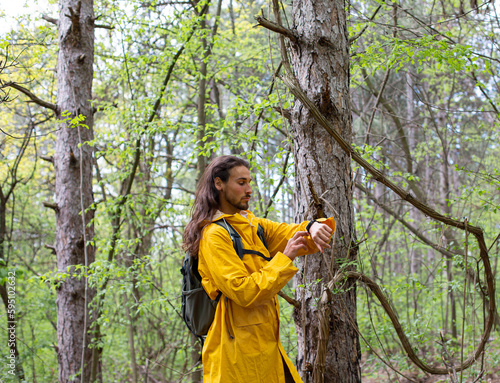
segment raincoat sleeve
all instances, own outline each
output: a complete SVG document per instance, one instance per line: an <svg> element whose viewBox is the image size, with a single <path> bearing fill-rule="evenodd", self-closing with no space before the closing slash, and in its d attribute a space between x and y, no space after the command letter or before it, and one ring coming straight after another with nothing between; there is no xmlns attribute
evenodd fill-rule
<svg viewBox="0 0 500 383"><path fill-rule="evenodd" d="M260 219L259 222L264 229L266 240L268 245L268 249L272 257L279 253L284 251L288 241L298 231L305 231L309 221L305 221L299 224L294 224L278 223L265 219ZM307 245L307 249L298 251L298 256L315 253L319 251L318 248L310 236L306 237ZM332 234L335 230L335 221L333 217L327 218L317 219L317 222L327 224L332 230Z"/></svg>
<svg viewBox="0 0 500 383"><path fill-rule="evenodd" d="M207 291L213 290L212 281L221 293L239 305L245 307L261 304L275 296L286 284L298 270L287 256L281 253L276 256L262 268L256 272L249 273L243 262L238 256L233 247L228 231L216 225L211 225L205 229L201 242L199 254L200 260L200 272L203 278L202 283Z"/></svg>

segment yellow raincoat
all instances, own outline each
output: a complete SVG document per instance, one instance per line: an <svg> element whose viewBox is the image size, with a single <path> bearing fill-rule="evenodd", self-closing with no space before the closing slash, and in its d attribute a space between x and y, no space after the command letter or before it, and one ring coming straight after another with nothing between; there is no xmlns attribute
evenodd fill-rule
<svg viewBox="0 0 500 383"><path fill-rule="evenodd" d="M268 261L257 255L245 254L242 260L238 257L229 234L227 230L215 224L208 225L204 230L200 244L198 269L202 277L202 285L211 298L215 300L220 290L222 294L217 307L214 320L206 338L202 352L204 383L285 383L283 360L287 365L295 383L302 381L297 371L285 352L279 338L279 303L276 295L286 284L298 270L289 258L282 253L289 239L298 231L305 231L308 221L298 224L277 223L266 219L258 218L247 210L233 215L218 213L214 216L213 221L224 218L241 236L244 248L258 251L272 259ZM306 237L308 247L306 251L300 251L298 255L310 254L319 251L310 237ZM257 228L259 224L263 227L269 251L262 243L257 234ZM336 225L332 217L323 221L334 230Z"/></svg>

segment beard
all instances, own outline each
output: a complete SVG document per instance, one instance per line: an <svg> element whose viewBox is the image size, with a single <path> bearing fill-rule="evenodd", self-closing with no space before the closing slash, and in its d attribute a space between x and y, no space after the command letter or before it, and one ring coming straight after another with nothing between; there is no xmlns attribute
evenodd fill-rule
<svg viewBox="0 0 500 383"><path fill-rule="evenodd" d="M249 207L249 202L247 201L238 200L234 199L228 199L226 195L226 201L232 206L237 209L242 210L247 210Z"/></svg>

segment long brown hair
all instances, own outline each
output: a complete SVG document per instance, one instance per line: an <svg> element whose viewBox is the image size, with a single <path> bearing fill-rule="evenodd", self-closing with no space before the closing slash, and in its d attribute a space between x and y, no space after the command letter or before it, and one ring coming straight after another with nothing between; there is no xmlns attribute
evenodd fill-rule
<svg viewBox="0 0 500 383"><path fill-rule="evenodd" d="M198 257L199 245L203 228L210 223L213 216L219 207L219 191L216 189L214 181L218 176L224 184L229 178L229 173L232 168L239 166L244 166L249 169L250 165L247 161L230 155L225 155L216 158L208 165L198 183L194 203L192 209L192 218L185 228L183 236L183 249L188 252L194 257Z"/></svg>

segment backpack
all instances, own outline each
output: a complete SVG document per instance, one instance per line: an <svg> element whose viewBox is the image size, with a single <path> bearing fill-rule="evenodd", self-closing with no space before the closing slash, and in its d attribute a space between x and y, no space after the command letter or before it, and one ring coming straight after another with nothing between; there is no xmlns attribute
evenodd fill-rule
<svg viewBox="0 0 500 383"><path fill-rule="evenodd" d="M181 297L182 305L182 317L188 328L192 333L202 340L202 336L206 336L213 321L217 305L222 294L220 291L216 299L212 300L204 290L201 283L202 278L198 271L198 258L194 258L188 253L186 253L183 266L180 270L183 276L182 283L182 293ZM243 259L244 254L252 254L259 255L268 261L272 259L265 256L260 252L243 248L243 245L241 237L232 226L224 220L215 221L214 223L224 228L228 231L233 242L234 248L240 259ZM258 236L268 249L263 228L259 225L257 231Z"/></svg>

